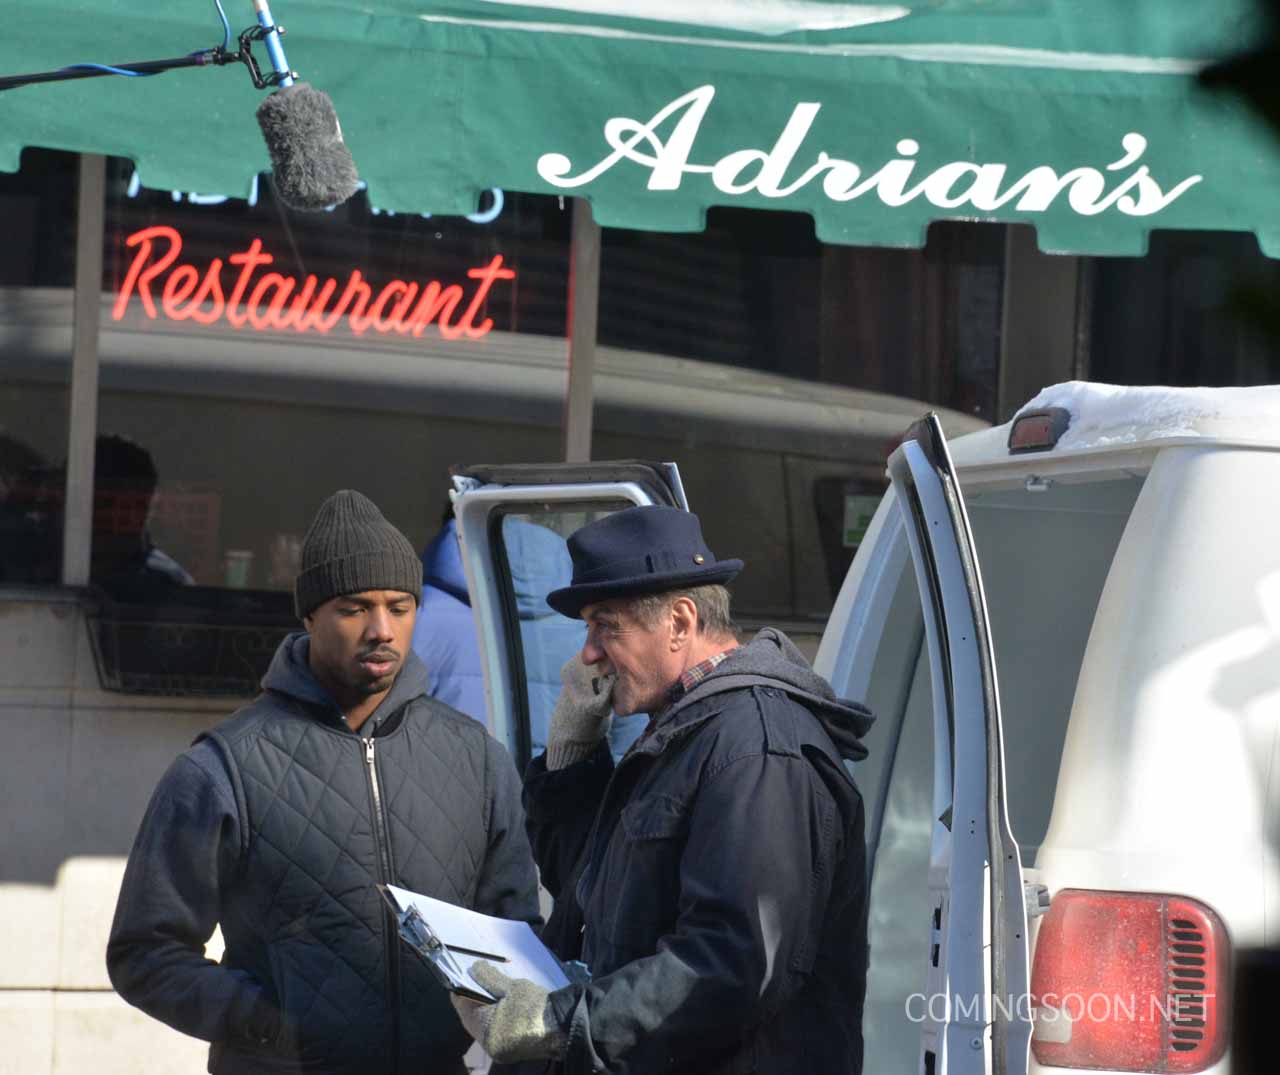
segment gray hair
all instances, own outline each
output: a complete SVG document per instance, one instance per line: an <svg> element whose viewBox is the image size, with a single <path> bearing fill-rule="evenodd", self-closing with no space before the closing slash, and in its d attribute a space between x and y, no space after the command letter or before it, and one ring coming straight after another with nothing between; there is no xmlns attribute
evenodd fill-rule
<svg viewBox="0 0 1280 1075"><path fill-rule="evenodd" d="M732 619L730 611L730 593L724 585L710 584L692 588L640 595L631 598L628 604L631 615L647 628L653 628L663 616L668 613L675 601L685 596L694 604L698 619L698 632L716 637L736 637L738 628Z"/></svg>

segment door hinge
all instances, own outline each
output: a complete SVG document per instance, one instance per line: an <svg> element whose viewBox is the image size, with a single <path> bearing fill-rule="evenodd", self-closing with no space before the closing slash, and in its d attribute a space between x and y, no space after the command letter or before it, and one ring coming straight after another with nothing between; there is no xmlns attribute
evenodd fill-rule
<svg viewBox="0 0 1280 1075"><path fill-rule="evenodd" d="M1024 901L1027 919L1031 919L1043 915L1049 910L1051 902L1049 891L1046 885L1037 882L1023 881Z"/></svg>

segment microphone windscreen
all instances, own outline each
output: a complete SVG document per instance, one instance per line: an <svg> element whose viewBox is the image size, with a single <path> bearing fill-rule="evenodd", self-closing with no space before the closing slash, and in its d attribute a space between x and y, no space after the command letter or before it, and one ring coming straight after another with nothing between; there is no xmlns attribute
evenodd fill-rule
<svg viewBox="0 0 1280 1075"><path fill-rule="evenodd" d="M343 140L335 109L328 95L303 81L275 91L263 100L256 113L271 160L277 195L290 208L309 211L323 210L345 201L358 189L358 174L351 154Z"/></svg>

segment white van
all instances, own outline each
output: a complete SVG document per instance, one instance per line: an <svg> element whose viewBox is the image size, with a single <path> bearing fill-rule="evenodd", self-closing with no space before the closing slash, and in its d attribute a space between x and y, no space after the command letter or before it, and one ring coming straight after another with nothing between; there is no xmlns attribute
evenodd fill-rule
<svg viewBox="0 0 1280 1075"><path fill-rule="evenodd" d="M1280 389L1125 389L1071 382L1045 390L1006 425L947 442L936 419L918 422L889 460L890 486L844 582L815 663L840 694L867 701L878 717L855 775L868 806L871 964L864 1026L867 1075L989 1073L1229 1071L1231 952L1280 940L1280 509ZM539 713L531 712L524 668L563 659L577 642L561 629L540 634L518 619L504 530L531 522L565 534L602 513L635 503L686 504L674 465L602 464L554 467L474 467L459 471L455 506L485 658L492 730L523 758Z"/></svg>

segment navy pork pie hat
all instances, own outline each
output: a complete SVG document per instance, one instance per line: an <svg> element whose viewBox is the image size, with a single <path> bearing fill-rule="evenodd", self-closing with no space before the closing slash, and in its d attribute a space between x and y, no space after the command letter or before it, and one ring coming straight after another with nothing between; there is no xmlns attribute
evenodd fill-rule
<svg viewBox="0 0 1280 1075"><path fill-rule="evenodd" d="M728 582L740 572L745 564L737 558L718 561L703 540L698 516L678 508L661 506L640 506L618 511L577 530L567 541L573 567L571 585L549 592L546 602L556 611L570 618L580 618L583 606L618 597Z"/></svg>

